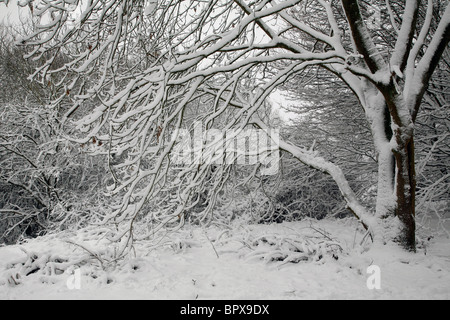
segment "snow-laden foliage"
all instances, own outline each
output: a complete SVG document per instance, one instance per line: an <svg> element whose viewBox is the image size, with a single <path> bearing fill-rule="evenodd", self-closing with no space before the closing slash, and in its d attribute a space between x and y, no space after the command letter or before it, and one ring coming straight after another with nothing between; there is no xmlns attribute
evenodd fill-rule
<svg viewBox="0 0 450 320"><path fill-rule="evenodd" d="M26 79L29 73L39 63L25 60L21 57L24 53L23 49L14 46L12 39L17 36L15 32L6 28L0 28L0 70L1 74L0 105L0 243L11 244L28 237L34 237L53 231L65 229L77 229L99 220L99 215L107 211L103 189L108 177L104 155L91 156L94 149L97 153L101 148L98 143L82 145L71 142L63 136L58 117L64 106L60 106L56 109L48 108L46 104L53 98L53 86L41 86Z"/></svg>
<svg viewBox="0 0 450 320"><path fill-rule="evenodd" d="M318 148L311 140L306 146L282 135L278 145L280 149L305 165L330 176L343 198L347 208L369 232L372 239L378 243L399 242L409 250L415 250L416 208L415 127L429 82L447 48L450 30L450 7L439 6L434 2L407 1L404 6L384 1L369 3L355 0L329 1L324 0L244 1L188 1L166 0L149 2L129 0L90 1L86 4L77 0L63 2L51 1L33 1L32 6L36 28L19 42L28 49L28 57L45 60L30 76L35 81L54 88L51 107L65 106L59 115L62 130L77 144L101 143L107 154L112 177L108 189L114 200L112 212L103 216L103 222L111 228L108 240L125 245L121 252L130 251L135 241L147 239L166 226L173 228L181 227L190 216L202 222L208 221L234 173L234 160L212 165L210 156L217 155L217 146L205 135L196 143L186 143L184 148L177 145L177 139L200 128L215 130L224 136L227 131L257 128L270 134L274 127L268 114L268 98L278 89L289 94L293 89L292 82L311 77L311 84L326 71L330 82L345 88L345 94L353 94L352 108L361 108L365 123L363 134L369 134L374 148L367 155L375 160L377 167L375 204L365 203L361 185L349 179L345 163ZM174 150L202 150L201 156L180 165L174 161ZM262 163L239 177L244 180L250 177L261 179L268 163ZM373 17L373 9L386 9L384 15ZM392 227L400 227L397 235L391 236ZM311 102L310 113L325 112L315 109ZM327 139L338 139L339 135L334 132ZM264 160L274 150L264 150ZM368 173L356 177L361 180L372 175ZM441 15L435 18L436 9Z"/></svg>
<svg viewBox="0 0 450 320"><path fill-rule="evenodd" d="M250 247L253 251L247 255L248 258L263 259L264 261L271 262L275 261L285 263L295 263L309 261L319 261L327 257L332 257L338 260L339 254L342 250L338 242L326 239L319 239L321 240L304 238L297 235L286 236L280 237L276 235L271 236L262 236L251 241Z"/></svg>
<svg viewBox="0 0 450 320"><path fill-rule="evenodd" d="M107 283L108 277L107 275L110 271L122 268L130 268L130 260L122 261L117 261L117 254L118 246L111 245L108 241L104 240L105 234L108 231L97 228L89 227L87 228L79 228L75 231L66 230L61 232L53 233L40 237L34 240L25 240L16 246L20 251L19 257L2 265L0 285L18 286L33 277L40 283L45 284L53 284L62 282L66 282L69 277L74 274L75 270L79 270L82 277L88 277L94 281L98 281ZM49 247L47 243L53 243Z"/></svg>

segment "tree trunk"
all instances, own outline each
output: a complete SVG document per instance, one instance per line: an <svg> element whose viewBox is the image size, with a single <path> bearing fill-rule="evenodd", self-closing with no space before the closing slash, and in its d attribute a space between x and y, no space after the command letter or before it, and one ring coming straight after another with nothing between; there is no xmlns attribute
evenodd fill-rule
<svg viewBox="0 0 450 320"><path fill-rule="evenodd" d="M383 124L384 126L384 137L385 141L376 145L378 152L377 158L378 160L378 190L376 208L376 214L379 219L385 219L394 215L396 205L395 200L395 166L396 168L395 160L390 143L393 136L391 116L387 104L385 107L383 116L384 120ZM386 104L386 103L383 98L382 104Z"/></svg>
<svg viewBox="0 0 450 320"><path fill-rule="evenodd" d="M415 204L416 188L415 165L415 155L414 138L411 133L411 136L399 145L398 149L394 153L396 164L396 205L395 214L401 222L400 233L396 240L406 249L410 251L416 251L416 243L415 234L416 230L415 217ZM401 131L400 129L396 136L398 141L403 140Z"/></svg>
<svg viewBox="0 0 450 320"><path fill-rule="evenodd" d="M391 241L395 241L408 251L415 251L416 247L415 242L416 242L415 235L416 230L415 219L415 202L416 190L414 134L413 124L406 119L402 119L407 125L398 126L393 130L391 114L396 114L398 119L398 109L407 109L402 105L392 102L397 100L390 95L388 100L384 100L384 103L391 102L389 109L384 110L384 126L383 139L376 139L375 142L378 154L378 190L376 208L376 215L380 222L384 233L381 237L382 242ZM374 126L378 132L373 133L380 135L380 124ZM392 218L396 218L398 225L392 225ZM396 147L393 151L393 142L395 142ZM395 232L392 228L396 228Z"/></svg>
<svg viewBox="0 0 450 320"><path fill-rule="evenodd" d="M395 160L391 150L388 144L383 149L378 155L378 181L376 211L376 216L382 220L391 217L395 214L396 201L395 200Z"/></svg>

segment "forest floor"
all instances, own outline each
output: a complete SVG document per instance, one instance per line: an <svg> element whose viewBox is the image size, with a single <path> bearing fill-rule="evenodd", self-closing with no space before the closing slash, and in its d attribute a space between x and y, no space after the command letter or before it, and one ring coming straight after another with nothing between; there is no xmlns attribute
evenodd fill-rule
<svg viewBox="0 0 450 320"><path fill-rule="evenodd" d="M34 239L20 245L0 247L0 299L188 299L238 300L339 299L450 299L450 240L444 236L432 238L414 254L405 252L393 245L374 247L367 251L359 243L364 235L353 220L329 220L317 221L306 221L267 225L235 226L224 233L219 227L202 228L188 227L170 236L158 246L151 247L145 243L135 247L138 258L131 258L116 264L114 268L98 268L101 258L90 259L91 263L81 263L88 252L104 244L86 241L81 234L64 233ZM368 266L379 266L381 288L370 290L367 284L375 273L368 272ZM302 249L291 251L296 246L303 246Z"/></svg>

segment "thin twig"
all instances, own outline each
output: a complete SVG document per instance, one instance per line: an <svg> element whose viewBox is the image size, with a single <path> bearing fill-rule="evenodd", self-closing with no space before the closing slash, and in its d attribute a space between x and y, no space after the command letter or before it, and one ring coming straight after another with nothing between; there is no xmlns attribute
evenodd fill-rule
<svg viewBox="0 0 450 320"><path fill-rule="evenodd" d="M93 257L99 261L101 265L101 266L104 270L104 263L102 259L96 254L92 252L88 249L81 245L72 241L68 240L67 243L77 246L81 248L87 252Z"/></svg>
<svg viewBox="0 0 450 320"><path fill-rule="evenodd" d="M205 236L211 245L218 259L220 258L220 257L214 245L209 238L205 230L203 230L205 235Z"/></svg>

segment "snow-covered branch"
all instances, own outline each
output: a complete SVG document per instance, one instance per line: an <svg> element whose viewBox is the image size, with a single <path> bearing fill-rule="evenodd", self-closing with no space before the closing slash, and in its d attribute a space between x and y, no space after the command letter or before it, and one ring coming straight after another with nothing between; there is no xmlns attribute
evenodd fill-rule
<svg viewBox="0 0 450 320"><path fill-rule="evenodd" d="M420 108L422 100L428 86L429 81L440 61L443 53L446 49L450 40L450 5L448 5L442 17L438 27L428 47L426 52L418 64L408 88L407 105L409 105L414 119L416 118Z"/></svg>
<svg viewBox="0 0 450 320"><path fill-rule="evenodd" d="M342 3L349 22L354 42L360 54L362 54L367 65L371 72L375 73L381 70L385 69L386 63L377 48L366 26L362 17L359 4L357 0L342 0Z"/></svg>

